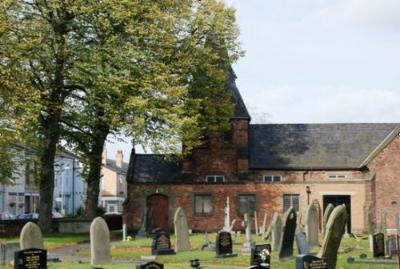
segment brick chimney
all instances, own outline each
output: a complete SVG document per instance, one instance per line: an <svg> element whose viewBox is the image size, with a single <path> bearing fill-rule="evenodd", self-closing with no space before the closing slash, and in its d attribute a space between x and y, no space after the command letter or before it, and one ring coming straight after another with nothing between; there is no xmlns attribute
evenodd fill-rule
<svg viewBox="0 0 400 269"><path fill-rule="evenodd" d="M123 151L121 150L117 150L116 157L116 163L117 167L122 168L123 162Z"/></svg>
<svg viewBox="0 0 400 269"><path fill-rule="evenodd" d="M102 160L102 165L106 165L107 159L107 151L106 146L103 147Z"/></svg>

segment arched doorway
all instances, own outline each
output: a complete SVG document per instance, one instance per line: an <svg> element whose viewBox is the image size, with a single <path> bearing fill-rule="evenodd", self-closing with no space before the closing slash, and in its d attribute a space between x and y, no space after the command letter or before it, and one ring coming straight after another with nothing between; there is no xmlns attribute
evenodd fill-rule
<svg viewBox="0 0 400 269"><path fill-rule="evenodd" d="M147 210L148 208L147 215L147 231L150 231L156 228L167 229L168 227L169 213L168 215L169 209L169 204L168 197L164 195L160 194L154 194L147 197Z"/></svg>

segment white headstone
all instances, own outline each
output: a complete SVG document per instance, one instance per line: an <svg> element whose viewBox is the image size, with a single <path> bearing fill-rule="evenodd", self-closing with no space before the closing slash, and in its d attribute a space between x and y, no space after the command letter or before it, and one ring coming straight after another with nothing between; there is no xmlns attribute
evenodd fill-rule
<svg viewBox="0 0 400 269"><path fill-rule="evenodd" d="M191 248L189 238L189 232L187 220L184 211L181 207L178 207L175 213L174 218L174 224L176 240L176 244L175 248L176 252L185 251L189 251Z"/></svg>
<svg viewBox="0 0 400 269"><path fill-rule="evenodd" d="M226 231L231 231L230 228L231 223L230 222L230 210L229 197L227 197L226 206L224 209L224 225L223 230Z"/></svg>
<svg viewBox="0 0 400 269"><path fill-rule="evenodd" d="M39 226L32 222L27 222L23 227L20 234L20 246L21 250L35 248L40 249L44 249L43 239L41 230L40 230Z"/></svg>
<svg viewBox="0 0 400 269"><path fill-rule="evenodd" d="M110 235L109 230L107 224L103 218L97 216L92 222L90 228L90 236L91 258L91 266L97 266L111 263L110 244Z"/></svg>
<svg viewBox="0 0 400 269"><path fill-rule="evenodd" d="M279 250L282 234L282 221L280 215L276 212L275 212L272 220L271 227L272 251L277 251Z"/></svg>
<svg viewBox="0 0 400 269"><path fill-rule="evenodd" d="M307 207L306 212L306 217L305 230L309 247L314 247L319 246L319 236L318 217L318 213L317 209L313 203Z"/></svg>

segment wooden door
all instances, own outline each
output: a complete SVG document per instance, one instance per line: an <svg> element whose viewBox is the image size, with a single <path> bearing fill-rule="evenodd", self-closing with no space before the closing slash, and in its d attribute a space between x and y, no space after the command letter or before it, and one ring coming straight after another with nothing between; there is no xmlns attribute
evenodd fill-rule
<svg viewBox="0 0 400 269"><path fill-rule="evenodd" d="M147 227L148 231L158 228L164 229L168 229L168 218L169 220L168 212L169 208L168 203L168 197L160 194L155 194L148 197L147 202L148 213L147 216Z"/></svg>

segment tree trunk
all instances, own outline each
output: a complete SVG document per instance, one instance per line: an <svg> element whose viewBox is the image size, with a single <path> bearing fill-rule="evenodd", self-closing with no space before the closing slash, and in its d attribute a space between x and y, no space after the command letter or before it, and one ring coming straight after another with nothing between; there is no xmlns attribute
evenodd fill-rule
<svg viewBox="0 0 400 269"><path fill-rule="evenodd" d="M41 120L40 124L44 135L42 147L39 150L38 155L40 162L39 192L40 196L39 211L39 218L38 223L44 233L49 233L52 229L52 209L53 203L54 181L54 165L56 153L56 149L60 134L58 125L60 116L60 110L52 110L50 115L44 119Z"/></svg>
<svg viewBox="0 0 400 269"><path fill-rule="evenodd" d="M89 161L89 171L87 179L87 195L85 204L86 212L86 216L90 219L94 219L97 215L98 202L99 196L102 161L103 146L104 147L110 128L109 124L102 123L98 123L94 129L93 135L94 139L93 143L91 146L90 152L88 157ZM104 109L99 109L96 115L100 118L104 116Z"/></svg>

